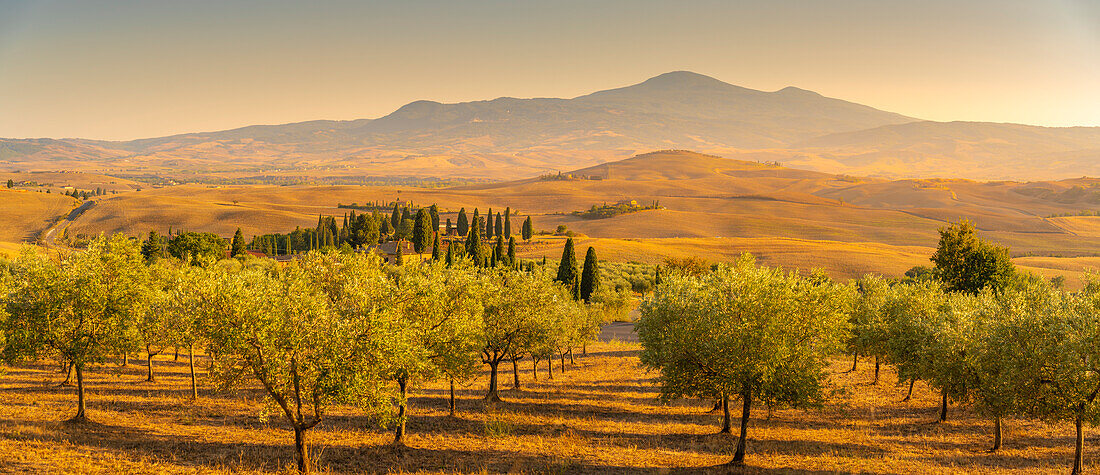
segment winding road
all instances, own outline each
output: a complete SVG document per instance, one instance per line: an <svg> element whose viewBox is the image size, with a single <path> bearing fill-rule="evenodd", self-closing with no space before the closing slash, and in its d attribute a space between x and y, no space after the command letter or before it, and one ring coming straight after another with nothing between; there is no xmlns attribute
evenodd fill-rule
<svg viewBox="0 0 1100 475"><path fill-rule="evenodd" d="M85 212L93 207L97 204L97 200L89 200L70 211L69 214L49 228L43 235L42 239L47 247L57 247L56 242L56 237L64 233L59 232L68 227L74 221Z"/></svg>

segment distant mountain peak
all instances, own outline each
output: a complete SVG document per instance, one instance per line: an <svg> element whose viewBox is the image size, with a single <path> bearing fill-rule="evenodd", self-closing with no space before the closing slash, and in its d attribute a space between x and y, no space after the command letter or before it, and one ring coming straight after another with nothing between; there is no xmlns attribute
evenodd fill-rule
<svg viewBox="0 0 1100 475"><path fill-rule="evenodd" d="M787 86L775 92L777 94L781 94L795 96L795 95L814 96L820 97L822 95L816 92L792 86Z"/></svg>
<svg viewBox="0 0 1100 475"><path fill-rule="evenodd" d="M667 86L689 87L694 86L732 86L729 84L709 76L689 71L672 71L651 78L639 84L640 85Z"/></svg>

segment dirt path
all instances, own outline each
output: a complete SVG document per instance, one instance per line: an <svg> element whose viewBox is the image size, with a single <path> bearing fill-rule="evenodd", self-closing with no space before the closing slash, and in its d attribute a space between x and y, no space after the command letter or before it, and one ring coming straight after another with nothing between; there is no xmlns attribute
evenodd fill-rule
<svg viewBox="0 0 1100 475"><path fill-rule="evenodd" d="M43 234L43 240L47 247L57 247L56 241L57 237L63 234L63 230L73 223L81 215L88 210L92 208L97 204L97 200L88 200L78 207L73 209L62 219L56 223Z"/></svg>

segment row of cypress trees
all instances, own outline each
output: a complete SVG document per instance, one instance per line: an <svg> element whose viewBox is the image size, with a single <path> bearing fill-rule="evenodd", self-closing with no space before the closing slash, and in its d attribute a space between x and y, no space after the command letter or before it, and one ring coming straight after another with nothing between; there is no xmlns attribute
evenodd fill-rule
<svg viewBox="0 0 1100 475"><path fill-rule="evenodd" d="M588 248L582 270L578 273L574 239L570 237L566 242L555 280L562 283L572 290L574 300L582 300L586 303L590 303L592 295L599 289L599 273L597 256L593 246Z"/></svg>

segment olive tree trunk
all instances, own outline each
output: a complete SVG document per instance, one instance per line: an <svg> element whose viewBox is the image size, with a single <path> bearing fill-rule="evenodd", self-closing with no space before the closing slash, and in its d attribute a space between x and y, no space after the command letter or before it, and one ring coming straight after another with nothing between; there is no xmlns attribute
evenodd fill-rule
<svg viewBox="0 0 1100 475"><path fill-rule="evenodd" d="M996 415L994 422L994 442L992 447L991 452L995 452L1001 448L1002 442L1002 419L1000 415Z"/></svg>
<svg viewBox="0 0 1100 475"><path fill-rule="evenodd" d="M155 380L153 368L153 357L155 354L151 353L151 348L148 344L146 347L147 353L147 377L146 382L154 382Z"/></svg>
<svg viewBox="0 0 1100 475"><path fill-rule="evenodd" d="M513 374L513 389L517 390L520 389L520 381L518 369L518 358L512 358Z"/></svg>
<svg viewBox="0 0 1100 475"><path fill-rule="evenodd" d="M87 420L86 413L86 409L85 392L83 374L83 363L74 363L77 383L77 391L78 405L76 415L69 421L76 422L83 422Z"/></svg>
<svg viewBox="0 0 1100 475"><path fill-rule="evenodd" d="M731 416L729 406L729 396L724 394L721 400L720 399L720 403L723 413L723 424L720 433L728 434L732 432L731 429Z"/></svg>
<svg viewBox="0 0 1100 475"><path fill-rule="evenodd" d="M450 378L450 387L449 410L449 416L454 417L455 415L456 406L455 393L455 383L454 378Z"/></svg>
<svg viewBox="0 0 1100 475"><path fill-rule="evenodd" d="M874 379L873 384L876 385L878 384L880 377L880 360L878 356L876 356L875 360L874 375Z"/></svg>
<svg viewBox="0 0 1100 475"><path fill-rule="evenodd" d="M945 422L947 419L948 397L947 389L945 387L942 391L941 402L941 408L939 418L939 422Z"/></svg>
<svg viewBox="0 0 1100 475"><path fill-rule="evenodd" d="M1075 419L1076 433L1074 464L1072 472L1073 475L1080 475L1082 472L1084 442L1082 422L1082 418L1079 414Z"/></svg>
<svg viewBox="0 0 1100 475"><path fill-rule="evenodd" d="M194 351L193 344L188 345L189 351L188 355L191 383L192 400L197 399L197 389L195 368L194 361Z"/></svg>
<svg viewBox="0 0 1100 475"><path fill-rule="evenodd" d="M297 466L299 474L308 474L311 470L311 462L309 458L308 447L306 436L306 429L295 424L294 430L295 432L295 445L297 457Z"/></svg>
<svg viewBox="0 0 1100 475"><path fill-rule="evenodd" d="M395 436L393 444L399 446L404 445L404 438L406 431L406 425L408 414L407 385L407 377L399 377L397 380L399 388L398 410L397 421L395 429Z"/></svg>
<svg viewBox="0 0 1100 475"><path fill-rule="evenodd" d="M491 402L497 402L501 401L498 390L498 369L500 361L499 359L493 359L488 362L490 366L490 377L488 391L484 399Z"/></svg>
<svg viewBox="0 0 1100 475"><path fill-rule="evenodd" d="M743 406L740 430L740 436L733 460L729 463L739 466L744 465L744 460L747 444L747 430L750 416L751 404L751 390L745 390L742 395L743 402Z"/></svg>

